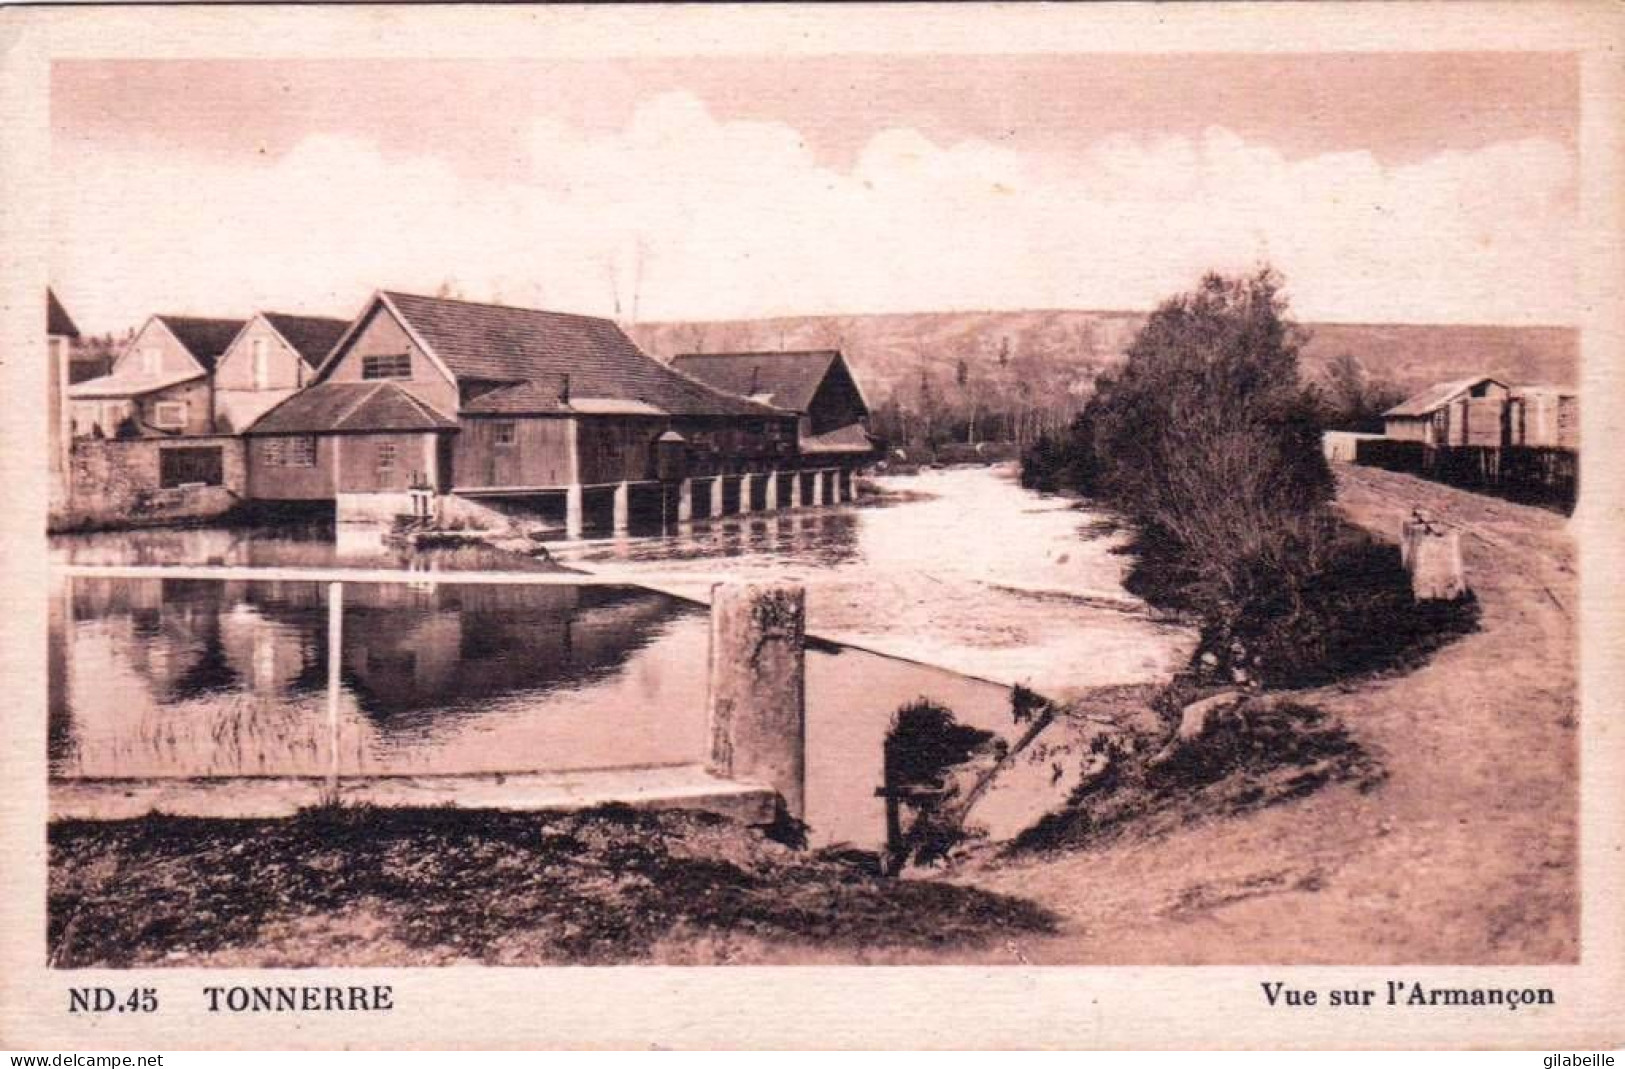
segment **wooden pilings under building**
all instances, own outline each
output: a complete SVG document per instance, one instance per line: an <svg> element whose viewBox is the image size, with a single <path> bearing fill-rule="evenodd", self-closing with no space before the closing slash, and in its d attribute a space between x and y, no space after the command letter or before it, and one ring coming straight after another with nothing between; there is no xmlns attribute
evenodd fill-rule
<svg viewBox="0 0 1625 1069"><path fill-rule="evenodd" d="M855 476L850 468L822 468L809 470L773 470L687 477L670 481L650 480L528 488L497 488L459 491L441 500L441 509L453 509L468 502L512 517L523 516L559 530L567 539L579 539L595 532L620 535L637 531L671 531L684 525L723 518L847 504L855 500ZM360 516L340 498L340 516Z"/></svg>

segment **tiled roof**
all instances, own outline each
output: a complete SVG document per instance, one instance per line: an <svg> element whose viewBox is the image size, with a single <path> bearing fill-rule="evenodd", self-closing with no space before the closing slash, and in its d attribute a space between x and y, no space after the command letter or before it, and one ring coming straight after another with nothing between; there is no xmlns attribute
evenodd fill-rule
<svg viewBox="0 0 1625 1069"><path fill-rule="evenodd" d="M230 345L245 324L245 320L216 319L167 315L156 316L206 370L212 371L218 358Z"/></svg>
<svg viewBox="0 0 1625 1069"><path fill-rule="evenodd" d="M189 381L201 378L204 373L194 370L158 375L149 375L137 372L131 373L119 372L81 381L69 386L68 395L76 399L124 399L142 396Z"/></svg>
<svg viewBox="0 0 1625 1069"><path fill-rule="evenodd" d="M268 411L246 430L246 434L306 434L334 432L426 431L457 428L457 423L392 381L352 383L321 383L302 390Z"/></svg>
<svg viewBox="0 0 1625 1069"><path fill-rule="evenodd" d="M1481 383L1488 381L1500 384L1494 377L1481 375L1475 377L1432 385L1385 412L1384 416L1407 417L1425 416L1447 404L1458 396Z"/></svg>
<svg viewBox="0 0 1625 1069"><path fill-rule="evenodd" d="M840 355L837 350L721 353L715 354L682 354L673 358L671 367L724 391L741 396L758 398L778 407L800 412L807 412L820 385Z"/></svg>
<svg viewBox="0 0 1625 1069"><path fill-rule="evenodd" d="M272 312L264 312L262 317L296 350L307 365L313 369L319 366L349 326L348 320L325 317L303 316Z"/></svg>
<svg viewBox="0 0 1625 1069"><path fill-rule="evenodd" d="M468 406L467 411L562 412L566 377L570 396L639 401L674 415L784 416L788 413L735 397L680 374L639 350L612 320L583 316L389 292L382 295L457 378L467 380L524 383L528 388L489 392Z"/></svg>
<svg viewBox="0 0 1625 1069"><path fill-rule="evenodd" d="M819 454L842 453L866 453L874 450L874 443L861 424L854 423L832 430L820 435L812 436L802 439L800 449L802 453Z"/></svg>
<svg viewBox="0 0 1625 1069"><path fill-rule="evenodd" d="M80 336L78 329L53 291L48 288L47 295L47 333L52 336L63 336L76 338Z"/></svg>

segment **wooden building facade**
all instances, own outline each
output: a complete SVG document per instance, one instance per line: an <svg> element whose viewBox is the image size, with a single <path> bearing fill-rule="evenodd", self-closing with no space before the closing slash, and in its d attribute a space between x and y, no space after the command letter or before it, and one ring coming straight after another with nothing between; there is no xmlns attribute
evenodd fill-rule
<svg viewBox="0 0 1625 1069"><path fill-rule="evenodd" d="M695 478L762 475L798 465L797 413L724 392L667 367L640 351L611 320L390 292L379 292L345 331L308 386L272 408L247 429L251 497L283 500L398 493L413 489L477 497L566 494L570 516L579 513L583 489L616 487L618 518L631 485L682 484Z"/></svg>

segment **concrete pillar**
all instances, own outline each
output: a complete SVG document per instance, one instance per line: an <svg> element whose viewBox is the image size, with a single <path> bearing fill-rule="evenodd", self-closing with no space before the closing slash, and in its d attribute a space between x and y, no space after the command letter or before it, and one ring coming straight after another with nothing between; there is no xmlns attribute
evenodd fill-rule
<svg viewBox="0 0 1625 1069"><path fill-rule="evenodd" d="M778 507L778 474L776 470L770 470L764 477L764 510L769 511L776 511Z"/></svg>
<svg viewBox="0 0 1625 1069"><path fill-rule="evenodd" d="M720 473L712 477L710 492L710 505L708 515L712 518L720 517L723 513L723 477Z"/></svg>
<svg viewBox="0 0 1625 1069"><path fill-rule="evenodd" d="M1411 579L1413 595L1417 600L1453 600L1466 594L1469 590L1465 577L1460 544L1460 531L1452 529L1446 530L1423 523L1406 523L1402 536L1401 556Z"/></svg>
<svg viewBox="0 0 1625 1069"><path fill-rule="evenodd" d="M811 506L820 508L825 502L824 492L825 488L825 478L826 472L820 470L814 472L812 478L812 495Z"/></svg>
<svg viewBox="0 0 1625 1069"><path fill-rule="evenodd" d="M842 501L849 503L855 500L855 481L853 471L849 468L839 470L838 477L841 487Z"/></svg>
<svg viewBox="0 0 1625 1069"><path fill-rule="evenodd" d="M799 583L775 582L717 584L712 590L708 709L711 743L708 767L713 774L727 779L764 784L780 793L790 817L800 820L805 812L805 591Z"/></svg>
<svg viewBox="0 0 1625 1069"><path fill-rule="evenodd" d="M684 523L692 521L692 479L682 479L678 487L678 500L676 514L678 523Z"/></svg>
<svg viewBox="0 0 1625 1069"><path fill-rule="evenodd" d="M802 487L803 483L802 474L799 470L790 472L787 476L790 480L790 494L788 508L793 509L799 509L802 505Z"/></svg>
<svg viewBox="0 0 1625 1069"><path fill-rule="evenodd" d="M612 524L613 533L618 534L624 533L629 529L630 511L630 498L629 483L625 481L618 482L613 490Z"/></svg>
<svg viewBox="0 0 1625 1069"><path fill-rule="evenodd" d="M748 514L752 511L751 498L751 485L752 477L750 473L740 475L739 492L739 502L738 513L742 515Z"/></svg>
<svg viewBox="0 0 1625 1069"><path fill-rule="evenodd" d="M570 539L578 539L582 537L584 524L583 489L580 484L572 484L566 488L566 536Z"/></svg>

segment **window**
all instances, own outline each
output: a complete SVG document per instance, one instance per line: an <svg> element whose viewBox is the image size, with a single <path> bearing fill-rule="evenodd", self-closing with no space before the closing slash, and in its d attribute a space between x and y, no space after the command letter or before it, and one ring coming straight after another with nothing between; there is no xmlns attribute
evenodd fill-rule
<svg viewBox="0 0 1625 1069"><path fill-rule="evenodd" d="M253 381L255 389L266 389L269 385L269 362L265 338L254 338L251 345L252 351Z"/></svg>
<svg viewBox="0 0 1625 1069"><path fill-rule="evenodd" d="M153 418L152 422L155 427L168 430L179 430L185 428L187 417L187 404L183 402L157 402L154 407Z"/></svg>
<svg viewBox="0 0 1625 1069"><path fill-rule="evenodd" d="M393 471L396 465L397 451L395 443L391 442L378 443L376 455L377 459L377 468L380 473Z"/></svg>
<svg viewBox="0 0 1625 1069"><path fill-rule="evenodd" d="M154 376L160 372L160 354L156 348L147 347L140 350L141 371L145 374Z"/></svg>
<svg viewBox="0 0 1625 1069"><path fill-rule="evenodd" d="M316 462L316 441L314 436L292 436L262 439L260 446L260 456L268 466L283 467L313 467Z"/></svg>
<svg viewBox="0 0 1625 1069"><path fill-rule="evenodd" d="M408 353L382 355L370 355L362 357L362 378L368 380L404 378L411 378L411 359Z"/></svg>
<svg viewBox="0 0 1625 1069"><path fill-rule="evenodd" d="M223 468L222 447L193 447L162 449L159 454L160 488L173 488L189 484L194 485L217 486L223 484Z"/></svg>
<svg viewBox="0 0 1625 1069"><path fill-rule="evenodd" d="M493 442L496 447L511 447L517 444L517 425L512 421L496 422L493 426Z"/></svg>

